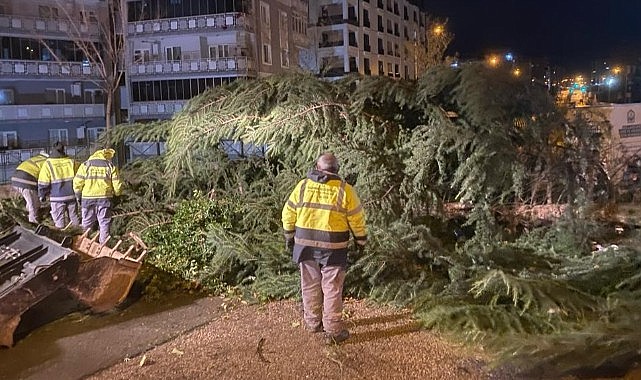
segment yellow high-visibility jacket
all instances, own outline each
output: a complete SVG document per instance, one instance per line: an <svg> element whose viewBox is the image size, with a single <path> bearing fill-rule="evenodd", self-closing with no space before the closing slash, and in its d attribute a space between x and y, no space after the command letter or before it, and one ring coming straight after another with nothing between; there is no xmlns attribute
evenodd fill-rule
<svg viewBox="0 0 641 380"><path fill-rule="evenodd" d="M15 172L11 179L11 183L13 187L35 190L38 188L38 179L41 167L49 156L46 152L40 152L39 154L24 161L17 167Z"/></svg>
<svg viewBox="0 0 641 380"><path fill-rule="evenodd" d="M69 202L75 200L73 189L73 181L77 164L73 159L66 156L56 156L56 158L53 153L44 163L40 171L38 179L38 193L41 198L46 197L48 194L51 202Z"/></svg>
<svg viewBox="0 0 641 380"><path fill-rule="evenodd" d="M83 207L87 205L94 204L109 205L112 197L121 195L122 189L122 183L119 177L118 169L112 164L111 159L116 152L112 149L101 149L92 154L79 168L73 181L73 188L77 198L82 200Z"/></svg>
<svg viewBox="0 0 641 380"><path fill-rule="evenodd" d="M357 244L364 245L367 239L365 216L361 203L353 187L336 175L316 170L308 172L307 178L300 181L293 190L282 210L282 222L286 240L294 237L294 245L293 258L296 263L312 259L317 252L331 253L334 257L329 260L327 264L346 265L348 246L351 232Z"/></svg>

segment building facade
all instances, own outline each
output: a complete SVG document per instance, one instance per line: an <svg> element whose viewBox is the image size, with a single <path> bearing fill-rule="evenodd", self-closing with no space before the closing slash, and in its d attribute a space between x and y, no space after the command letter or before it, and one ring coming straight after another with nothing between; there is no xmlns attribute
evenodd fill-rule
<svg viewBox="0 0 641 380"><path fill-rule="evenodd" d="M339 77L349 73L409 79L416 79L419 75L417 58L408 47L419 45L424 46L426 42L427 14L421 11L419 7L405 0L320 0L309 4L310 36L314 43L312 55L316 56L316 68L322 77Z"/></svg>
<svg viewBox="0 0 641 380"><path fill-rule="evenodd" d="M255 78L298 68L301 52L307 51L309 43L307 35L308 0L236 0L214 1L190 0L127 0L128 12L126 31L127 44L126 65L129 101L129 120L133 122L168 118L183 108L187 100L214 86L225 84L238 79Z"/></svg>
<svg viewBox="0 0 641 380"><path fill-rule="evenodd" d="M0 0L0 149L45 147L58 140L68 145L95 139L105 128L104 92L100 85L101 77L98 70L77 47L73 40L80 38L100 43L101 38L99 24L107 18L107 3L99 0L71 1L40 0L34 1L12 0Z"/></svg>

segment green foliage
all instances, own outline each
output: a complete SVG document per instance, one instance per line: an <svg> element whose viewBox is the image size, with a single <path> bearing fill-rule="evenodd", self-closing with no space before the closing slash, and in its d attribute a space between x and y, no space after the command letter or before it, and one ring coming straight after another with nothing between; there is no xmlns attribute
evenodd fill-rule
<svg viewBox="0 0 641 380"><path fill-rule="evenodd" d="M210 288L215 289L225 284L218 277L204 270L205 266L215 257L216 249L207 243L205 232L215 227L231 229L234 221L238 216L239 209L231 200L211 200L196 191L192 198L179 202L170 224L155 226L148 229L143 236L145 240L154 242L153 249L147 261L163 270L174 273L187 280L198 282Z"/></svg>

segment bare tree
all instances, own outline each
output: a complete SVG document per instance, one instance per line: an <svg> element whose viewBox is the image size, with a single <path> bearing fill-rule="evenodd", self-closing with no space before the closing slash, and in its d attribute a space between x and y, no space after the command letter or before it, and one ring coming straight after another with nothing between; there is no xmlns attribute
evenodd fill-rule
<svg viewBox="0 0 641 380"><path fill-rule="evenodd" d="M447 30L447 20L442 21L431 17L428 20L428 27L426 30L424 38L420 38L415 35L413 41L406 41L406 47L410 57L413 57L417 74L424 72L427 68L442 64L445 60L445 52L455 36Z"/></svg>
<svg viewBox="0 0 641 380"><path fill-rule="evenodd" d="M55 0L68 24L67 36L83 55L96 74L97 79L91 80L105 93L105 104L106 126L108 130L114 123L113 116L118 106L118 92L124 73L124 63L125 51L124 30L127 20L126 0L107 0L106 6L97 7L98 2L89 0L76 0L70 5L69 1ZM65 58L59 56L46 40L40 39L41 44L47 49L56 61L62 62ZM98 29L88 31L89 25ZM90 36L100 35L97 39Z"/></svg>

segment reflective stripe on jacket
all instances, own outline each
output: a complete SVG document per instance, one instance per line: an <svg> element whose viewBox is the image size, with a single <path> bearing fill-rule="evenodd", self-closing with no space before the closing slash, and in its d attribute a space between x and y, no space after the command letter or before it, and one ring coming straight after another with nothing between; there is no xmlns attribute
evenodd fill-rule
<svg viewBox="0 0 641 380"><path fill-rule="evenodd" d="M49 195L51 202L67 202L75 200L73 189L73 179L75 175L75 170L77 165L74 160L66 156L61 157L50 157L44 163L38 177L38 193L41 198Z"/></svg>
<svg viewBox="0 0 641 380"><path fill-rule="evenodd" d="M110 161L115 153L114 149L101 149L92 154L89 159L80 166L73 181L73 188L77 198L82 198L83 206L87 204L103 204L108 200L115 196L119 196L122 191L122 184L119 178L118 170Z"/></svg>
<svg viewBox="0 0 641 380"><path fill-rule="evenodd" d="M314 249L327 252L338 253L346 260L346 255L351 232L358 244L365 244L367 236L364 211L357 195L353 188L338 176L314 170L308 173L308 178L299 182L292 192L282 211L282 221L286 239L293 237L295 241L294 252L294 260L298 262L310 259Z"/></svg>
<svg viewBox="0 0 641 380"><path fill-rule="evenodd" d="M17 167L15 172L11 179L11 183L13 187L35 190L38 188L38 178L40 170L48 155L40 153L24 161Z"/></svg>

